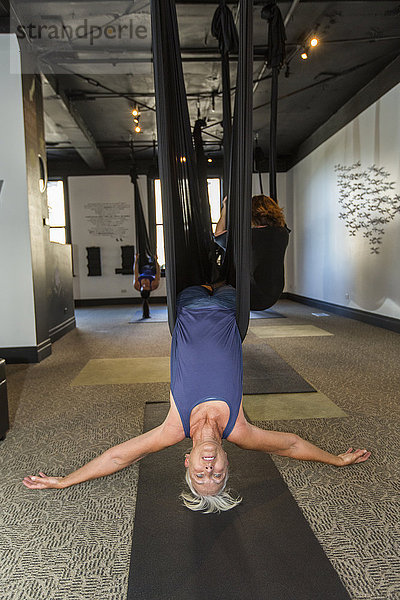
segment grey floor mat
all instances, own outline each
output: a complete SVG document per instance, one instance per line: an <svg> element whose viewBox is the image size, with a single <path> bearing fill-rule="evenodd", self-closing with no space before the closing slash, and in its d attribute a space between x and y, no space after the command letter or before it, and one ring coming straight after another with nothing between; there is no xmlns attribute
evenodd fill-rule
<svg viewBox="0 0 400 600"><path fill-rule="evenodd" d="M244 394L261 394L284 393L311 392L316 390L306 381L283 359L269 346L264 343L259 344L243 344L243 351L244 383Z"/></svg>

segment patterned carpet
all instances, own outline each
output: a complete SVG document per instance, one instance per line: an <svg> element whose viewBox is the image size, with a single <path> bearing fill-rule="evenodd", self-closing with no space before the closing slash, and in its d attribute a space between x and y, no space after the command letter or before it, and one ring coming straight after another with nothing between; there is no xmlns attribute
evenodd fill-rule
<svg viewBox="0 0 400 600"><path fill-rule="evenodd" d="M7 372L12 428L0 446L0 587L3 600L125 600L138 471L136 465L107 478L86 483L63 491L54 490L32 491L21 486L22 476L42 470L54 475L67 473L109 447L141 432L144 402L149 399L164 400L168 399L168 383L124 385L71 386L72 381L90 359L150 356L167 356L171 338L166 323L128 325L133 309L128 307L84 308L77 311L78 328L54 344L52 356L37 365L8 365ZM358 322L334 316L316 318L312 316L313 309L282 300L276 307L288 325L317 325L334 335L326 337L268 338L268 343L308 381L350 415L343 418L263 422L258 424L265 427L296 432L328 450L341 453L350 445L371 448L373 455L368 463L343 469L275 457L275 461L311 526L354 600L400 600L400 522L398 441L400 408L399 335ZM260 338L250 332L245 343L260 343ZM266 328L277 320L264 320L261 326Z"/></svg>

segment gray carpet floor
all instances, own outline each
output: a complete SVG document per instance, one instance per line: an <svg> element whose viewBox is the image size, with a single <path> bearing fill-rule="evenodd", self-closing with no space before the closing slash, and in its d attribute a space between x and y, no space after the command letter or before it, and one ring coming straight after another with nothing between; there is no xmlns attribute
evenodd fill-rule
<svg viewBox="0 0 400 600"><path fill-rule="evenodd" d="M77 310L78 327L54 344L52 356L37 365L7 365L7 377L12 427L5 441L0 443L0 598L7 600L125 600L138 471L136 465L112 476L62 491L54 490L32 491L21 485L22 476L42 470L54 475L62 475L79 466L110 446L141 433L144 403L148 400L167 400L169 384L70 386L71 382L90 358L147 357L165 356L169 353L170 337L166 323L129 325L133 307L98 307ZM333 452L344 452L348 446L366 447L374 453L367 463L343 469L275 457L275 462L328 556L354 600L400 600L400 521L398 444L400 429L400 335L341 317L314 317L315 309L287 301L280 301L274 308L286 317L283 324L316 324L335 335L327 337L273 338L267 341L284 359L318 390L326 395L350 416L338 419L313 419L256 423L262 427L293 431ZM250 331L245 344L260 344L260 339ZM262 320L263 328L278 321Z"/></svg>

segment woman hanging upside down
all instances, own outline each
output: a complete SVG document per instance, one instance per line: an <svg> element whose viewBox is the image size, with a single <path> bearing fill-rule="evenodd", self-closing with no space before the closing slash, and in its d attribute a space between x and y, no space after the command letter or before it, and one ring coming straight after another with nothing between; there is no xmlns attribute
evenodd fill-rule
<svg viewBox="0 0 400 600"><path fill-rule="evenodd" d="M210 286L190 286L178 295L176 324L172 336L170 410L164 422L152 430L111 448L73 473L62 477L51 477L41 472L36 476L25 477L23 483L28 489L64 488L119 471L150 454L182 441L186 437L191 438L193 446L185 458L186 480L190 490L180 495L187 508L207 512L217 512L231 509L240 502L241 498L231 496L226 489L228 477L228 458L222 446L222 439L226 438L241 448L256 450L297 459L316 461L340 467L366 461L371 454L365 449L349 450L337 456L323 450L294 434L263 430L249 423L244 416L242 404L242 386L243 376L241 338L235 321L235 289L229 286L223 285L214 289Z"/></svg>
<svg viewBox="0 0 400 600"><path fill-rule="evenodd" d="M160 268L157 259L145 261L147 263L142 265L139 254L136 254L135 261L135 273L134 286L136 290L142 292L144 291L150 293L158 288L160 280Z"/></svg>
<svg viewBox="0 0 400 600"><path fill-rule="evenodd" d="M149 318L150 314L149 309L148 299L150 296L150 292L155 290L158 288L160 280L160 267L158 263L157 258L153 258L148 256L144 259L138 254L136 254L135 263L134 288L141 293L141 296L143 300L143 318Z"/></svg>

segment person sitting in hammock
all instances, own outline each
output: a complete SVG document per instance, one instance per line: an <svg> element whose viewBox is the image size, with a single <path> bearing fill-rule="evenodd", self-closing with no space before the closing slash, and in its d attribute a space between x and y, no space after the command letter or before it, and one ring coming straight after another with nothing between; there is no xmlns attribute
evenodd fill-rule
<svg viewBox="0 0 400 600"><path fill-rule="evenodd" d="M264 195L257 195L252 197L252 237L250 283L250 310L265 310L277 302L284 288L284 259L290 232L286 225L283 211L273 199ZM227 241L226 222L226 197L223 202L220 218L214 234L216 243L225 250Z"/></svg>
<svg viewBox="0 0 400 600"><path fill-rule="evenodd" d="M117 472L150 454L180 442L186 437L191 439L193 448L185 455L186 481L191 492L181 492L182 501L189 509L216 512L229 510L241 502L241 498L232 496L226 488L229 470L228 459L221 442L225 438L239 447L304 460L316 461L340 467L366 461L371 454L365 449L348 449L345 453L334 455L319 448L295 434L263 430L249 423L244 416L242 401L242 345L235 318L236 289L223 284L219 286L196 285L185 288L177 297L177 317L171 344L171 374L170 407L165 421L154 429L111 448L79 469L64 477L51 477L41 472L36 476L26 476L22 482L28 489L63 488Z"/></svg>

